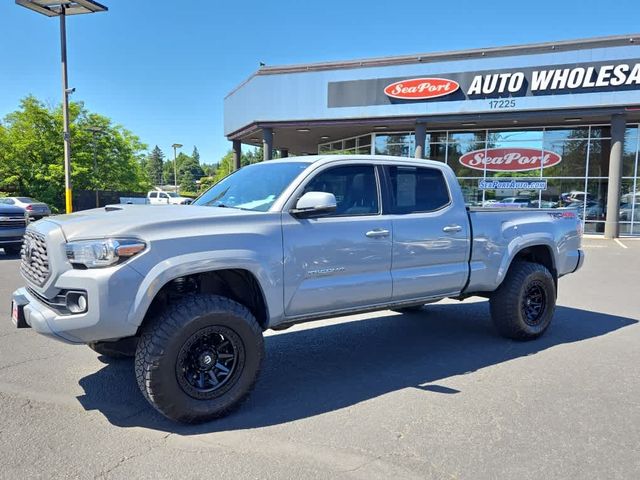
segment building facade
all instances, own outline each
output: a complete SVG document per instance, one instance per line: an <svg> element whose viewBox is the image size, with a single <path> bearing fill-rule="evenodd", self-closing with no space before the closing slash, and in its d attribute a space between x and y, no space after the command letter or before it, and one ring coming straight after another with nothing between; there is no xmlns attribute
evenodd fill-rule
<svg viewBox="0 0 640 480"><path fill-rule="evenodd" d="M224 134L232 141L238 164L242 144L264 147L264 157L325 153L376 154L427 158L447 163L456 172L469 205L516 202L531 207L577 207L587 233L602 233L609 237L640 234L639 132L640 116L640 34L575 41L341 62L261 68L225 98Z"/></svg>

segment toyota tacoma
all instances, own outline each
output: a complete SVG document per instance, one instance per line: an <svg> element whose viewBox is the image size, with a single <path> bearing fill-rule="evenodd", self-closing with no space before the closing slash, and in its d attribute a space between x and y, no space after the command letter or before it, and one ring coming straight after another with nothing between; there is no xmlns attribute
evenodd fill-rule
<svg viewBox="0 0 640 480"><path fill-rule="evenodd" d="M263 332L317 319L385 309L408 311L445 298L463 299L474 295L489 298L491 316L499 334L522 341L542 336L553 318L559 278L578 270L583 263L581 222L573 211L564 209L466 208L463 193L451 168L440 162L391 157L334 155L285 158L244 167L210 188L190 206L171 206L117 205L44 219L27 227L20 266L26 285L13 293L12 316L14 324L68 343L85 344L106 356L135 356L135 372L140 390L149 403L168 418L185 422L201 422L225 415L248 395L258 376L264 355Z"/></svg>

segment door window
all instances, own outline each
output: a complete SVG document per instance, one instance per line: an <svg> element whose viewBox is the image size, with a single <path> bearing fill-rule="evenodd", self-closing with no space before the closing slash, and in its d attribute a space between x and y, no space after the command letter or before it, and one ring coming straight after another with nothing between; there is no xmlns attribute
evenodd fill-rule
<svg viewBox="0 0 640 480"><path fill-rule="evenodd" d="M151 192L150 194L150 198L157 198L158 195L157 192Z"/></svg>
<svg viewBox="0 0 640 480"><path fill-rule="evenodd" d="M428 212L437 210L449 204L450 198L445 178L439 169L407 166L392 166L387 168L390 181L391 191L390 213L399 214L404 214L420 212Z"/></svg>
<svg viewBox="0 0 640 480"><path fill-rule="evenodd" d="M351 165L331 168L320 173L307 184L303 193L311 191L333 193L336 198L337 208L331 215L340 216L374 215L379 213L378 187L374 166L370 165Z"/></svg>

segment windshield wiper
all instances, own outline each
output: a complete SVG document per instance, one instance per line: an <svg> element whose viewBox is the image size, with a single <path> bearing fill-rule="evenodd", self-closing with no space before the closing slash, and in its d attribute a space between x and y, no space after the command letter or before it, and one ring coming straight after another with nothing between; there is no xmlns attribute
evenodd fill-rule
<svg viewBox="0 0 640 480"><path fill-rule="evenodd" d="M217 203L219 204L211 205L210 206L222 208L230 208L234 209L247 210L247 209L241 207L235 206L227 205L223 203Z"/></svg>

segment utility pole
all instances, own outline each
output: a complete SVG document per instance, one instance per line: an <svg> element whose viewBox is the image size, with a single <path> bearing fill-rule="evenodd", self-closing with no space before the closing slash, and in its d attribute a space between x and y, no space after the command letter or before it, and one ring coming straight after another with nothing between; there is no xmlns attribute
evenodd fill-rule
<svg viewBox="0 0 640 480"><path fill-rule="evenodd" d="M72 213L71 157L71 148L68 103L68 96L76 90L68 88L67 64L66 31L66 17L69 15L94 13L107 11L108 8L92 0L15 0L18 5L49 17L59 16L60 26L61 60L62 74L63 106L63 130L65 185L65 201L66 213Z"/></svg>
<svg viewBox="0 0 640 480"><path fill-rule="evenodd" d="M176 195L178 193L177 174L177 150L178 148L182 148L183 145L178 143L173 143L172 146L174 150L174 186Z"/></svg>

